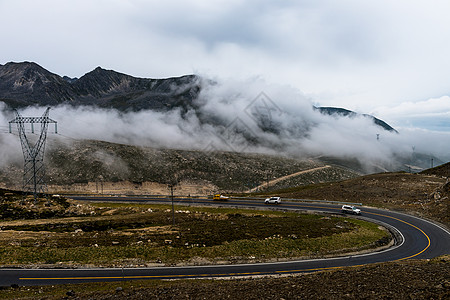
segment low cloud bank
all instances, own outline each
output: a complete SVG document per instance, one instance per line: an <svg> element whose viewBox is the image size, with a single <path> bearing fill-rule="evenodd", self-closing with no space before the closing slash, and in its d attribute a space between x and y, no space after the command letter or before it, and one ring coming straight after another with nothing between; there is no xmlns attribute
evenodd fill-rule
<svg viewBox="0 0 450 300"><path fill-rule="evenodd" d="M211 151L215 150L293 155L298 157L331 156L343 158L356 158L363 163L389 164L398 156L409 157L415 152L433 155L444 161L449 161L450 132L434 132L421 129L397 128L399 134L387 131L373 123L370 118L360 116L351 118L347 117L324 115L313 109L312 101L295 89L283 86L270 85L259 79L253 79L245 82L228 81L204 82L202 92L194 104L196 108L186 111L175 109L168 112L145 111L124 113L114 110L86 107L57 106L51 109L50 117L58 122L58 134L53 134L53 124L49 125L49 137L63 139L67 141L74 139L89 139L144 146ZM14 114L3 105L0 114L0 166L23 159L16 127L12 129L15 135L8 132L8 122L14 118ZM46 109L42 107L30 107L19 112L24 116L41 116ZM36 135L29 135L36 140Z"/></svg>

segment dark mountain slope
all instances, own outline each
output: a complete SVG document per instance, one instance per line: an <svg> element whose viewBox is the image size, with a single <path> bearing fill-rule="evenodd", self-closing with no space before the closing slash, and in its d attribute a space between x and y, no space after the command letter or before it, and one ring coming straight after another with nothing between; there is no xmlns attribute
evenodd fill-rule
<svg viewBox="0 0 450 300"><path fill-rule="evenodd" d="M98 67L74 82L73 87L79 96L78 103L86 105L94 105L107 108L115 108L121 110L132 110L136 111L144 109L163 110L167 110L174 106L184 106L188 104L192 104L192 100L196 97L200 88L198 84L198 78L194 75L189 75L175 78L161 79L154 79L138 78Z"/></svg>
<svg viewBox="0 0 450 300"><path fill-rule="evenodd" d="M39 105L43 106L52 105L56 105L63 102L73 102L75 95L69 83L64 80L59 76L50 72L33 62L24 62L22 63L8 63L0 67L0 99L12 107L21 107L33 105Z"/></svg>
<svg viewBox="0 0 450 300"><path fill-rule="evenodd" d="M82 105L93 105L106 108L113 108L121 110L138 110L145 109L165 110L175 107L184 107L195 99L200 89L198 76L192 75L163 79L148 79L135 77L109 70L105 70L99 67L78 79L64 78L48 71L35 63L24 62L22 63L8 63L0 67L0 100L4 102L9 106L15 108L24 107L33 105L50 106L61 104Z"/></svg>

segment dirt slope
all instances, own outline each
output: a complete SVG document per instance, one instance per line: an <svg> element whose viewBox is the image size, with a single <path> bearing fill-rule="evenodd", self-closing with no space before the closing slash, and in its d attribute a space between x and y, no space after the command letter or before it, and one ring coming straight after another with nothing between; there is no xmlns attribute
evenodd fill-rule
<svg viewBox="0 0 450 300"><path fill-rule="evenodd" d="M420 173L422 174L432 175L449 178L450 176L450 162L430 169L428 169L424 171Z"/></svg>

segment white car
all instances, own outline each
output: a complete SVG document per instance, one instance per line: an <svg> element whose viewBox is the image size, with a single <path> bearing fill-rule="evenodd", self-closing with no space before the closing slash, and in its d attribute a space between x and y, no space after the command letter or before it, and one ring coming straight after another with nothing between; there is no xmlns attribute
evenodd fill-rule
<svg viewBox="0 0 450 300"><path fill-rule="evenodd" d="M343 213L347 213L359 215L361 214L361 210L355 207L356 206L347 205L343 205L341 209Z"/></svg>
<svg viewBox="0 0 450 300"><path fill-rule="evenodd" d="M265 200L265 204L280 204L281 202L281 198L279 197L271 197L266 199Z"/></svg>

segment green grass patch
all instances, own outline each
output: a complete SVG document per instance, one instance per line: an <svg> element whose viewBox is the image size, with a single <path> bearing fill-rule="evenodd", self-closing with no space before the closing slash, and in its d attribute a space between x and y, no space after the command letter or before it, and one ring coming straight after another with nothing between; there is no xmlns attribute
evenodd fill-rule
<svg viewBox="0 0 450 300"><path fill-rule="evenodd" d="M48 220L37 225L15 225L1 226L4 234L20 230L23 234L14 234L8 239L0 237L0 265L46 264L69 265L88 265L109 266L132 265L192 263L199 259L211 262L228 261L287 259L291 257L311 257L364 249L378 246L389 241L389 234L374 224L352 218L340 217L324 217L320 215L277 211L262 211L242 209L177 206L175 215L176 225L172 226L171 205L157 205L116 203L112 204L95 203L94 205L108 215L78 219L74 222L64 222Z"/></svg>

